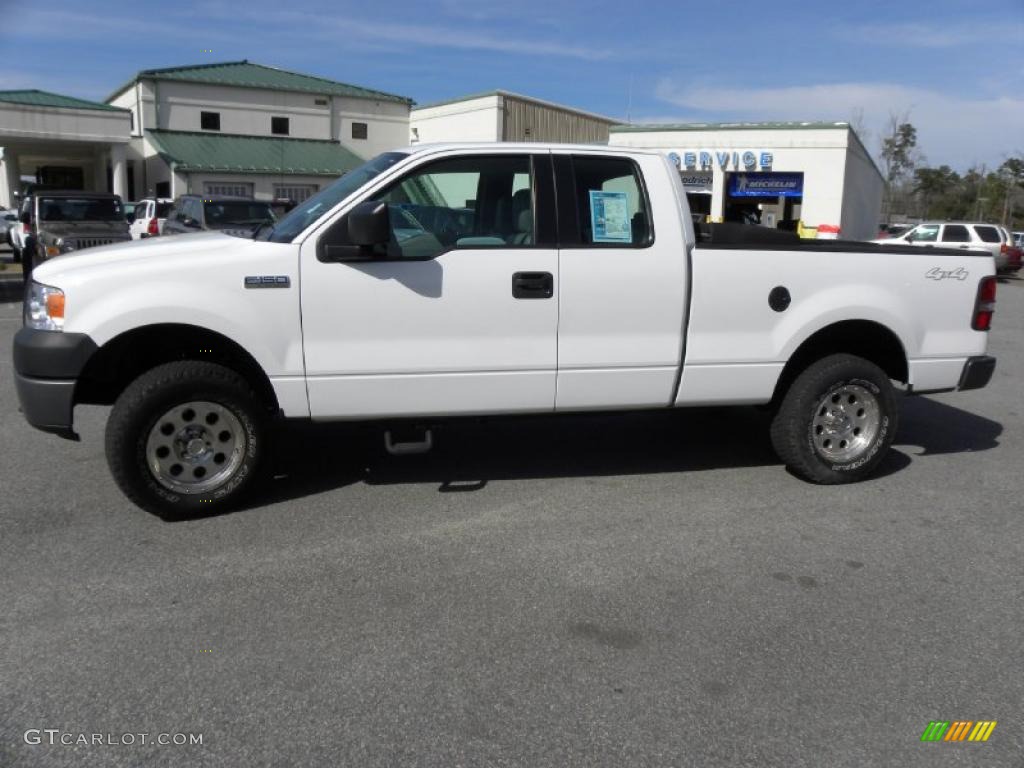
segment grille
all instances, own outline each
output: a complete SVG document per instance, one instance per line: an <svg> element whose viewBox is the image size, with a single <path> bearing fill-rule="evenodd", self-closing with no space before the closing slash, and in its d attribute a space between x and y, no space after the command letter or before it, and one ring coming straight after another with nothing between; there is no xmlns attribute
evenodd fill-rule
<svg viewBox="0 0 1024 768"><path fill-rule="evenodd" d="M75 249L78 250L110 244L117 242L121 241L109 238L80 238L75 241Z"/></svg>

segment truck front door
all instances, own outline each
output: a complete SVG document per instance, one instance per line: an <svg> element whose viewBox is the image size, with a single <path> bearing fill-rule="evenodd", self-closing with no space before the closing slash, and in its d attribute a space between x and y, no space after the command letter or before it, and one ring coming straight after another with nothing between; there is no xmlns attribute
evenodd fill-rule
<svg viewBox="0 0 1024 768"><path fill-rule="evenodd" d="M550 410L555 408L558 254L555 242L554 196L549 153L528 154L493 150L425 161L370 198L387 205L390 233L389 244L371 249L350 244L346 213L302 245L302 321L310 412L315 420Z"/></svg>

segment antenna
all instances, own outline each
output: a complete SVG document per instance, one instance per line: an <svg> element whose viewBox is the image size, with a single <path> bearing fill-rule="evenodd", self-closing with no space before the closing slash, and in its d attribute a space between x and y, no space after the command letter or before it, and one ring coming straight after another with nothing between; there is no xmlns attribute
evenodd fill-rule
<svg viewBox="0 0 1024 768"><path fill-rule="evenodd" d="M627 112L627 124L631 124L631 111L632 101L633 79L633 73L630 73L629 84L628 89Z"/></svg>

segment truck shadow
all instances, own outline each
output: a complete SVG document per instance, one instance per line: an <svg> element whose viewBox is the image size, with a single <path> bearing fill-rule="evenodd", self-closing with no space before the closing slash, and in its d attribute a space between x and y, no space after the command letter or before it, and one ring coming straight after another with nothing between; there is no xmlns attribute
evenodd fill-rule
<svg viewBox="0 0 1024 768"><path fill-rule="evenodd" d="M667 411L450 422L435 433L435 449L428 454L394 457L383 451L381 430L351 425L283 424L273 434L272 478L247 507L254 507L295 500L362 482L369 485L436 483L440 493L471 493L484 489L490 481L668 473L778 465L768 437L769 414L756 408L706 408ZM996 447L1003 428L999 423L927 397L911 397L902 402L901 423L895 444L875 475L880 478L907 468L915 459L934 455L987 450ZM898 446L919 446L922 450L912 456Z"/></svg>

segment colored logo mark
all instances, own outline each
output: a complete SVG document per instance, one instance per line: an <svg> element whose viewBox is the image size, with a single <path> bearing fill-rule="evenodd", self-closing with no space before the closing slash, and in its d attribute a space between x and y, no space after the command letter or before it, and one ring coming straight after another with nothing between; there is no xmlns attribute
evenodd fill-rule
<svg viewBox="0 0 1024 768"><path fill-rule="evenodd" d="M921 736L920 741L962 741L983 742L988 740L998 721L930 721Z"/></svg>

